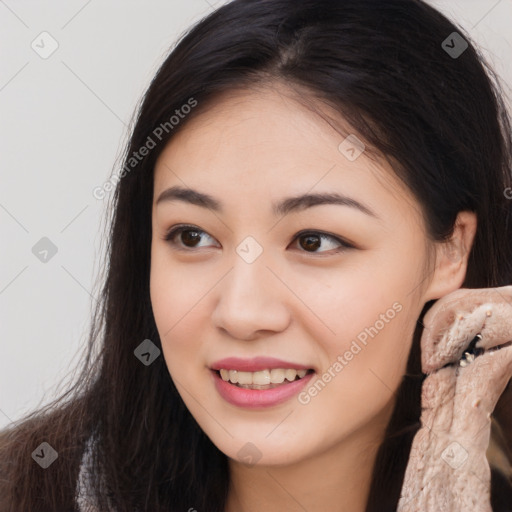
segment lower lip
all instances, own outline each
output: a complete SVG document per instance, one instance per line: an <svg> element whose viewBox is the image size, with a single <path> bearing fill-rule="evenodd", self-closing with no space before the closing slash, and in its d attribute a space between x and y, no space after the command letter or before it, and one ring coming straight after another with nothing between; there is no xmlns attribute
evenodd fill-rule
<svg viewBox="0 0 512 512"><path fill-rule="evenodd" d="M284 384L274 388L263 390L241 388L222 379L217 371L211 370L216 388L220 395L228 402L238 407L251 408L264 408L281 404L300 392L313 377L314 372L308 374L304 377L298 380Z"/></svg>

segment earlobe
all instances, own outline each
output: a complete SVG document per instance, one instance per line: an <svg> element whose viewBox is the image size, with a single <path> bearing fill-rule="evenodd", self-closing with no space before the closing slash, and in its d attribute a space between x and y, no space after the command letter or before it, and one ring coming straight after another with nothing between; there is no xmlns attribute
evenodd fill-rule
<svg viewBox="0 0 512 512"><path fill-rule="evenodd" d="M477 220L475 212L465 211L460 211L457 217L453 233L449 241L436 243L436 263L432 278L424 296L425 302L433 299L437 299L461 287L466 275L469 254L473 245L477 227Z"/></svg>

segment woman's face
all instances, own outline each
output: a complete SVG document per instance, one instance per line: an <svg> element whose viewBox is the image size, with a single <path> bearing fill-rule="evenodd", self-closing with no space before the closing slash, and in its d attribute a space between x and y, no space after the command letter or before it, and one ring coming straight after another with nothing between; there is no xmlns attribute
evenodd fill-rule
<svg viewBox="0 0 512 512"><path fill-rule="evenodd" d="M376 444L391 414L394 393L404 373L416 321L426 300L430 300L426 234L417 202L394 177L390 168L372 161L347 141L324 121L287 96L268 90L227 95L211 109L195 118L173 138L158 159L155 170L150 292L153 310L168 370L186 406L213 443L232 459L261 464L288 464L341 447L349 440L359 439L359 446ZM261 390L243 388L221 377L244 383L260 383ZM194 191L169 194L158 202L160 194L172 187ZM165 240L168 230L182 224L191 226ZM344 197L338 202L314 199L316 194ZM298 381L288 382L305 374L292 369L310 370ZM206 204L195 193L211 196ZM309 194L311 199L290 199ZM223 368L222 377L213 368Z"/></svg>

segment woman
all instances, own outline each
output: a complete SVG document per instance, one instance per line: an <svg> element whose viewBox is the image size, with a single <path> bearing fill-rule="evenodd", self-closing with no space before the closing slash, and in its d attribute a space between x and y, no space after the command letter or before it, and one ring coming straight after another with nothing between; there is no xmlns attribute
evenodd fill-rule
<svg viewBox="0 0 512 512"><path fill-rule="evenodd" d="M66 397L3 432L1 510L136 510L236 512L257 510L396 511L414 434L420 429L422 373L419 356L423 317L436 300L458 289L498 287L512 283L511 207L506 191L511 189L511 127L496 78L465 33L426 3L414 0L294 1L233 0L194 26L179 42L157 72L141 104L115 190L107 276L91 331L88 358L70 399ZM506 428L511 408L507 390L496 407L492 496L493 510L509 511L512 498L507 455L512 440ZM59 456L43 471L35 458L45 459L52 448Z"/></svg>

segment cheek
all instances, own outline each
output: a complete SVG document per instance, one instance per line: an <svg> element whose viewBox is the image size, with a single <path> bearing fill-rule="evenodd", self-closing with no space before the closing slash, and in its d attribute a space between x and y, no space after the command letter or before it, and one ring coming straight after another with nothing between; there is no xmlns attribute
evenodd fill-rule
<svg viewBox="0 0 512 512"><path fill-rule="evenodd" d="M389 325L400 323L405 315L402 311L410 301L406 294L409 290L410 276L400 276L400 282L388 266L368 265L350 268L342 267L338 270L332 270L320 272L304 272L289 276L289 282L296 281L295 285L302 304L302 313L296 317L301 318L314 332L314 339L322 339L332 347L344 348L340 340L360 339L363 343L370 335L369 330L375 334L374 326L379 331L390 331Z"/></svg>
<svg viewBox="0 0 512 512"><path fill-rule="evenodd" d="M391 260L387 265L371 265L330 273L330 280L320 285L318 280L299 277L303 284L301 298L308 307L301 328L306 328L322 350L322 370L329 373L322 380L329 381L336 380L338 384L332 387L347 400L355 399L351 406L358 408L362 406L358 401L374 397L376 401L388 400L391 392L398 386L405 370L414 330L421 308L415 296L411 293L411 284L418 278L415 265ZM355 385L358 390L346 391Z"/></svg>
<svg viewBox="0 0 512 512"><path fill-rule="evenodd" d="M155 319L160 333L166 333L177 328L179 324L186 323L194 315L209 291L219 278L214 269L210 270L206 269L201 270L195 265L180 264L172 260L165 248L153 246L151 260L150 283L150 296Z"/></svg>
<svg viewBox="0 0 512 512"><path fill-rule="evenodd" d="M210 295L208 293L219 279L218 272L211 270L198 271L190 265L171 264L169 256L162 250L152 252L150 279L150 295L153 313L160 337L163 353L168 369L172 376L182 380L192 366L204 363L198 356L201 352L201 344L205 342L204 328L209 320L211 313Z"/></svg>
<svg viewBox="0 0 512 512"><path fill-rule="evenodd" d="M167 347L172 339L176 339L175 335L186 317L187 310L190 310L194 294L191 286L187 286L187 277L182 273L178 272L176 266L170 265L161 249L152 251L150 279L150 292L151 302L156 324L160 337L163 349L165 354Z"/></svg>
<svg viewBox="0 0 512 512"><path fill-rule="evenodd" d="M395 302L388 305L387 299L381 302L352 305L348 304L345 316L345 326L340 320L337 336L322 336L323 347L327 356L321 374L301 396L301 404L306 404L306 410L315 411L314 415L318 417L327 415L330 419L334 436L341 421L348 430L360 428L378 414L389 407L395 391L399 386L405 371L415 322L410 322L410 315L414 305Z"/></svg>

